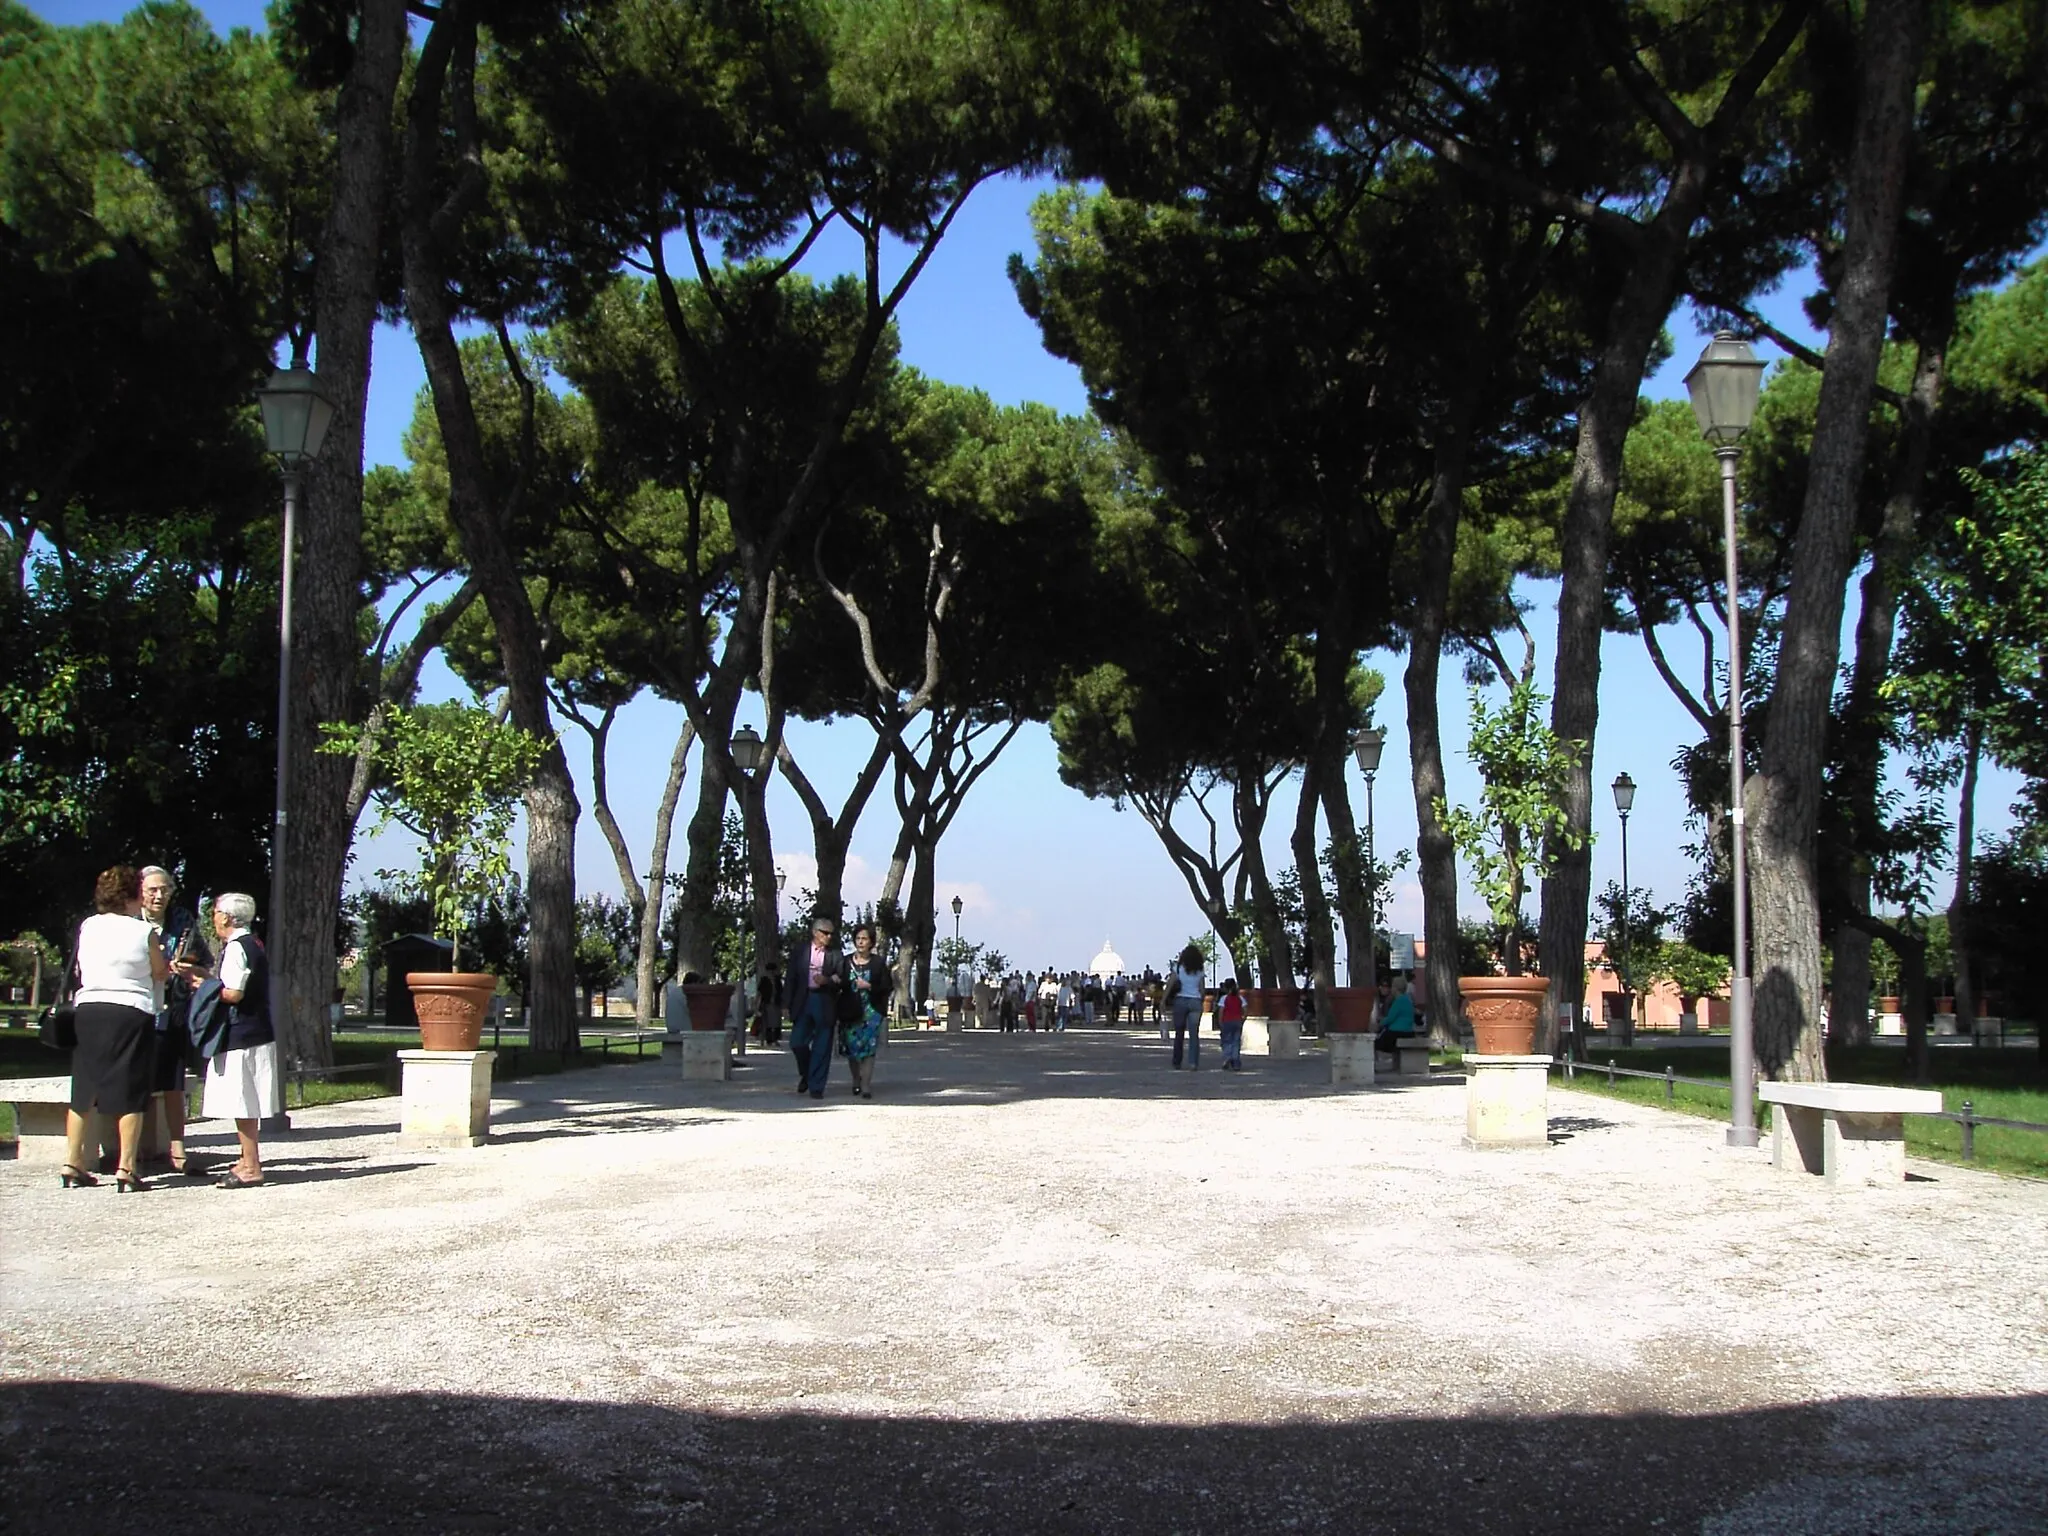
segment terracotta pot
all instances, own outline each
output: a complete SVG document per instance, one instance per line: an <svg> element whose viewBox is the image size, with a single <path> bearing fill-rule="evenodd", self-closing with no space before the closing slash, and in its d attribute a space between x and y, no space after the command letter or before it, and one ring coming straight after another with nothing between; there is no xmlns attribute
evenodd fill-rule
<svg viewBox="0 0 2048 1536"><path fill-rule="evenodd" d="M685 983L683 987L692 1031L716 1032L725 1030L735 983Z"/></svg>
<svg viewBox="0 0 2048 1536"><path fill-rule="evenodd" d="M1476 1054L1484 1056L1525 1056L1533 1054L1542 1005L1547 993L1547 980L1536 976L1460 977L1459 984L1465 1011L1473 1026Z"/></svg>
<svg viewBox="0 0 2048 1536"><path fill-rule="evenodd" d="M1329 989L1329 1017L1321 1023L1325 1033L1358 1034L1370 1032L1373 1011L1377 998L1376 989L1367 987L1342 987Z"/></svg>
<svg viewBox="0 0 2048 1536"><path fill-rule="evenodd" d="M1879 1009L1880 1013L1895 1014L1902 1012L1901 999L1896 996L1879 996Z"/></svg>
<svg viewBox="0 0 2048 1536"><path fill-rule="evenodd" d="M1285 1021L1298 1021L1300 1017L1301 989L1291 987L1259 988L1265 1007L1264 1016L1270 1020Z"/></svg>
<svg viewBox="0 0 2048 1536"><path fill-rule="evenodd" d="M422 1048L431 1051L474 1051L479 1049L483 1027L498 985L498 977L487 973L408 972L405 977L419 1022Z"/></svg>
<svg viewBox="0 0 2048 1536"><path fill-rule="evenodd" d="M1938 1014L1953 1014L1955 1010L1955 999L1951 996L1946 997L1938 997L1934 999L1933 1011Z"/></svg>

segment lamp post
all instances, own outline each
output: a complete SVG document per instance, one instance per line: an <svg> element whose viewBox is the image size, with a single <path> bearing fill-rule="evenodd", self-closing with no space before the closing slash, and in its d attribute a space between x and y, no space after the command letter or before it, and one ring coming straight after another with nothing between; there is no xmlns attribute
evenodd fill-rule
<svg viewBox="0 0 2048 1536"><path fill-rule="evenodd" d="M1369 987L1377 987L1376 853L1374 829L1374 784L1384 745L1386 732L1383 728L1374 727L1359 731L1352 739L1354 755L1366 781L1368 814L1366 851L1369 943L1372 975L1363 984ZM1357 978L1349 977L1347 960L1347 980L1354 986L1359 984Z"/></svg>
<svg viewBox="0 0 2048 1536"><path fill-rule="evenodd" d="M956 954L961 940L960 925L964 904L963 899L957 894L952 900L950 905L955 921Z"/></svg>
<svg viewBox="0 0 2048 1536"><path fill-rule="evenodd" d="M1764 365L1749 345L1723 330L1708 344L1685 380L1697 419L1721 466L1729 644L1729 748L1730 752L1733 908L1733 967L1730 998L1732 1122L1726 1138L1730 1145L1753 1146L1758 1142L1753 1106L1754 1057L1748 948L1746 848L1737 511L1737 473L1741 441L1755 417Z"/></svg>
<svg viewBox="0 0 2048 1536"><path fill-rule="evenodd" d="M1611 788L1621 824L1622 874L1621 944L1622 956L1617 959L1616 972L1621 982L1628 1023L1624 1044L1632 1044L1634 1022L1632 976L1623 969L1623 960L1630 956L1630 884L1628 858L1627 827L1636 787L1630 776L1624 771L1612 782Z"/></svg>
<svg viewBox="0 0 2048 1536"><path fill-rule="evenodd" d="M278 967L286 873L287 794L290 749L291 664L293 639L292 604L295 565L296 517L304 470L319 455L335 409L313 372L297 365L274 373L258 395L268 451L277 458L282 472L284 499L282 536L277 725L277 752L268 921L265 933L273 975ZM278 1053L279 1071L283 1071L284 1053Z"/></svg>
<svg viewBox="0 0 2048 1536"><path fill-rule="evenodd" d="M750 974L757 967L756 925L751 905L751 818L746 797L751 795L754 787L754 775L768 760L769 751L766 741L749 725L743 725L730 740L729 749L735 766L743 776L742 811L744 857L743 880L743 910L746 915L747 948Z"/></svg>

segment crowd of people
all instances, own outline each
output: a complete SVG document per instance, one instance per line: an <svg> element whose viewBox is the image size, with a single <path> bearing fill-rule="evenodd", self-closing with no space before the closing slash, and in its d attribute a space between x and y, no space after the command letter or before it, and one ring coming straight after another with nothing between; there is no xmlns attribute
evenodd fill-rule
<svg viewBox="0 0 2048 1536"><path fill-rule="evenodd" d="M246 893L222 893L211 902L212 946L192 910L174 905L176 879L164 868L120 865L104 870L95 882L94 913L77 930L67 971L75 1031L62 1188L95 1187L109 1170L118 1193L147 1189L142 1143L152 1099L161 1103L169 1143L163 1161L171 1172L193 1177L212 1175L220 1188L254 1188L264 1183L259 1144L260 1122L281 1110L275 1039L268 1003L267 962L262 942L250 931L257 905ZM185 1105L189 1071L204 1072L203 1115L235 1122L239 1156L224 1168L210 1169L185 1148ZM87 1144L94 1115L112 1118L117 1128L117 1150L110 1170Z"/></svg>

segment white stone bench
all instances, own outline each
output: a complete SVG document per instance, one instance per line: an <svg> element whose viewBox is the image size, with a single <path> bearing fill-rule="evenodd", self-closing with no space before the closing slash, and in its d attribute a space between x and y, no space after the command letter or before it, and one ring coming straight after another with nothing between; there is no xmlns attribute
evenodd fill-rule
<svg viewBox="0 0 2048 1536"><path fill-rule="evenodd" d="M0 1080L0 1097L12 1105L16 1121L17 1158L23 1162L59 1165L65 1161L67 1112L72 1087L69 1075Z"/></svg>
<svg viewBox="0 0 2048 1536"><path fill-rule="evenodd" d="M1391 1075L1399 1077L1427 1077L1430 1073L1431 1043L1427 1035L1393 1036L1386 1042L1392 1045L1396 1053L1396 1069Z"/></svg>
<svg viewBox="0 0 2048 1536"><path fill-rule="evenodd" d="M1903 1115L1941 1112L1943 1105L1938 1091L1857 1084L1763 1082L1757 1090L1761 1101L1773 1105L1772 1162L1778 1168L1823 1175L1831 1185L1878 1186L1903 1183L1905 1176Z"/></svg>
<svg viewBox="0 0 2048 1536"><path fill-rule="evenodd" d="M0 1101L12 1105L16 1126L16 1158L22 1162L59 1166L65 1162L67 1150L67 1117L71 1088L69 1074L29 1078L0 1079ZM144 1130L142 1150L145 1156L160 1155L169 1149L168 1134L159 1100L152 1098ZM117 1150L117 1133L112 1117L93 1115L88 1138L97 1133L103 1155L110 1156Z"/></svg>

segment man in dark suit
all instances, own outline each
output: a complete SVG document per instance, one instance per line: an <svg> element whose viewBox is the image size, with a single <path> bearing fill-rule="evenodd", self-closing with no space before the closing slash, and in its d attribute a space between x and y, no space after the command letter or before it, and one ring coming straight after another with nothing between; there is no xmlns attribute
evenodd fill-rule
<svg viewBox="0 0 2048 1536"><path fill-rule="evenodd" d="M838 1000L847 978L845 957L837 941L835 919L822 913L815 915L809 937L793 946L785 971L785 990L792 1027L791 1044L798 1074L797 1093L808 1092L811 1099L823 1099L836 1037Z"/></svg>

